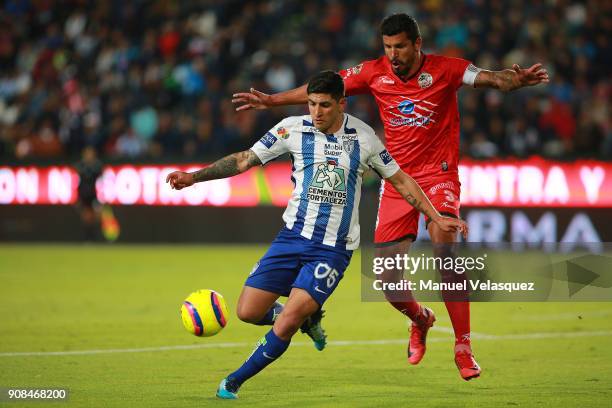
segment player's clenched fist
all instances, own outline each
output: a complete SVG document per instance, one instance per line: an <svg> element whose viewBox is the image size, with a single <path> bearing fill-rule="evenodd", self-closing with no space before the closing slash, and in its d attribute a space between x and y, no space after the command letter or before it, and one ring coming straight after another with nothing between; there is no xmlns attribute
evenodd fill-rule
<svg viewBox="0 0 612 408"><path fill-rule="evenodd" d="M169 174L166 179L166 183L170 184L171 188L178 190L188 187L194 184L193 174L179 171L176 171Z"/></svg>

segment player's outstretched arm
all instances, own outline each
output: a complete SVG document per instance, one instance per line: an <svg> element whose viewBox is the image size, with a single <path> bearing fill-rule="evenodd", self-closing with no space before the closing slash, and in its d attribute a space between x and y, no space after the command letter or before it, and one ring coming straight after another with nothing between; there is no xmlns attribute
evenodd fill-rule
<svg viewBox="0 0 612 408"><path fill-rule="evenodd" d="M243 111L253 109L266 109L273 106L305 104L307 103L307 85L306 84L297 88L287 91L270 95L259 91L253 88L248 92L237 93L233 94L232 103L237 104L236 111Z"/></svg>
<svg viewBox="0 0 612 408"><path fill-rule="evenodd" d="M170 184L172 188L178 190L193 185L194 183L230 177L244 172L257 165L261 165L261 161L252 150L249 150L231 154L218 160L209 166L197 171L191 173L176 171L169 174L165 181Z"/></svg>
<svg viewBox="0 0 612 408"><path fill-rule="evenodd" d="M385 180L391 183L394 187L406 200L410 204L419 211L431 219L431 221L439 225L442 230L446 232L461 232L465 238L467 238L468 228L465 221L449 217L442 216L433 206L429 200L415 180L400 169L393 175Z"/></svg>
<svg viewBox="0 0 612 408"><path fill-rule="evenodd" d="M547 71L543 67L541 63L537 63L527 69L522 69L515 63L511 69L507 69L500 71L495 71L481 70L477 75L474 82L474 87L479 88L485 87L497 89L504 91L509 91L528 86L534 86L543 83L549 83L549 76Z"/></svg>

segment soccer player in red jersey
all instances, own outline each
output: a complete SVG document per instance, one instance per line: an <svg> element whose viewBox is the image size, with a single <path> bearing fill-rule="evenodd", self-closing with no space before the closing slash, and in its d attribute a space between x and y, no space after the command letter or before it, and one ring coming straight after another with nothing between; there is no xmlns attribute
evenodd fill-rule
<svg viewBox="0 0 612 408"><path fill-rule="evenodd" d="M548 82L548 74L541 64L536 64L527 69L522 69L516 64L510 69L491 71L477 68L467 60L423 53L420 32L416 20L405 14L395 14L385 18L380 26L385 55L375 60L366 61L350 69L341 70L347 96L370 93L375 99L384 128L387 149L405 172L409 174L420 184L434 206L442 214L459 218L460 186L458 175L459 134L460 128L457 98L457 91L463 84L477 88L491 88L507 91ZM383 183L375 232L376 256L391 257L408 251L417 234L419 213L405 203L391 185ZM461 376L466 380L480 376L481 371L473 356L470 340L470 311L467 293L458 297L442 292L453 327L455 336L455 361ZM384 293L393 306L412 320L407 360L412 364L418 364L424 356L426 335L435 320L434 311L416 302L408 290L401 293ZM232 102L239 104L236 110L261 109L281 105L307 103L306 85L292 90L270 95L251 89L249 93L236 93ZM452 256L456 234L443 231L433 223L427 222L427 228L434 246L434 254L441 257ZM403 271L386 271L382 277L384 281L395 282L401 280ZM441 271L443 279L454 279L450 274Z"/></svg>

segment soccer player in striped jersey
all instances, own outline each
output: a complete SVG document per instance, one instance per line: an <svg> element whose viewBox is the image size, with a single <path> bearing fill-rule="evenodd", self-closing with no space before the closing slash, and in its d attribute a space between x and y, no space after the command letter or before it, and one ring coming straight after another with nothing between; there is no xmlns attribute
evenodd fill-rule
<svg viewBox="0 0 612 408"><path fill-rule="evenodd" d="M370 127L355 117L344 113L345 100L343 78L333 71L323 71L309 81L307 90L310 115L286 118L271 129L249 150L230 155L201 170L192 173L174 172L168 175L167 180L174 189L182 189L198 182L228 177L244 172L254 166L264 164L286 153L291 157L294 188L283 217L285 225L246 280L237 308L238 317L245 322L274 326L257 344L254 351L243 365L223 379L217 391L217 397L234 400L241 385L283 354L287 349L293 336L300 328L312 337L319 351L325 346L325 336L320 326L321 307L338 285L360 240L358 211L363 173L371 167L400 193L408 203L428 217L444 231L467 234L467 225L461 220L440 215L414 180L402 171ZM286 305L277 302L279 296L288 296Z"/></svg>

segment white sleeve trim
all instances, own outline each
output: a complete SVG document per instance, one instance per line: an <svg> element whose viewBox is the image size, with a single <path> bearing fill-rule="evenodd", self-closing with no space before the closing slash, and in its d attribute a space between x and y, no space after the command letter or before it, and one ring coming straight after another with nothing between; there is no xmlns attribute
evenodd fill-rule
<svg viewBox="0 0 612 408"><path fill-rule="evenodd" d="M475 80L478 74L478 73L482 71L482 69L477 67L472 64L469 64L464 73L462 82L466 85L473 86L474 86Z"/></svg>
<svg viewBox="0 0 612 408"><path fill-rule="evenodd" d="M262 143L258 141L257 143L248 150L250 150L255 154L260 161L262 166L272 159L267 159L267 158L263 156L263 152L260 150L258 145L261 145Z"/></svg>

